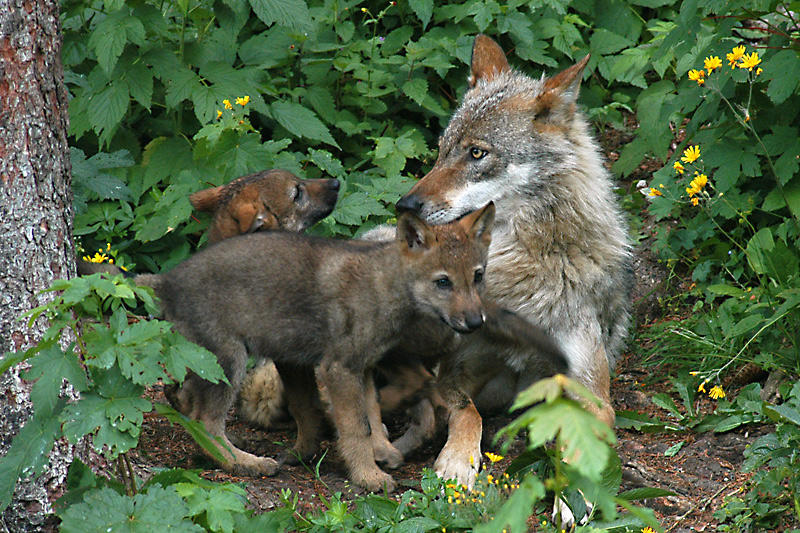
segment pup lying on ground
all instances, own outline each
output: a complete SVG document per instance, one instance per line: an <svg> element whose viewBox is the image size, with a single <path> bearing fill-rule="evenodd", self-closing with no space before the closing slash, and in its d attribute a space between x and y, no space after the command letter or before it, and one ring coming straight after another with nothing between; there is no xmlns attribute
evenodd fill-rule
<svg viewBox="0 0 800 533"><path fill-rule="evenodd" d="M191 417L204 422L211 435L219 436L232 453L220 446L220 453L231 458L221 466L230 470L272 475L279 465L274 459L254 456L233 446L225 435L225 419L244 375L248 352L273 358L286 388L288 404L299 428L294 451L304 458L316 451L322 416L314 373L329 395L331 416L338 433L338 447L354 482L368 489L394 488L393 478L378 468L376 459L396 466L403 458L383 434L371 372L383 354L399 341L399 334L417 321L443 322L456 331L467 333L483 325L485 312L480 297L495 207L491 204L450 224L430 228L413 214L400 216L396 241L385 243L328 240L281 232L267 232L227 239L194 255L167 274L137 276L136 282L153 287L161 300L165 316L184 336L215 353L232 386L212 384L194 375L168 394L174 406Z"/></svg>

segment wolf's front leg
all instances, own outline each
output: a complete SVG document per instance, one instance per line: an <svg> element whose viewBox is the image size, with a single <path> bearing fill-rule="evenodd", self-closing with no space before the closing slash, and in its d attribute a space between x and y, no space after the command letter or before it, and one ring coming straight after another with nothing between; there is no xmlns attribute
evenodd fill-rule
<svg viewBox="0 0 800 533"><path fill-rule="evenodd" d="M440 383L439 391L448 408L448 435L447 442L437 458L433 468L442 479L456 479L458 483L465 485L472 489L480 466L481 458L480 446L482 434L482 419L470 398L462 391L458 389L452 381L448 380Z"/></svg>
<svg viewBox="0 0 800 533"><path fill-rule="evenodd" d="M391 476L380 469L376 464L371 441L371 431L366 398L367 389L365 381L366 377L363 372L355 373L337 361L324 361L317 373L317 378L327 390L331 405L331 415L338 434L338 444L339 452L347 465L353 482L371 491L387 490L392 492L396 486Z"/></svg>
<svg viewBox="0 0 800 533"><path fill-rule="evenodd" d="M390 469L397 469L403 462L403 455L389 440L382 420L380 407L372 373L368 372L365 378L366 384L366 398L369 422L371 433L370 437L375 460Z"/></svg>

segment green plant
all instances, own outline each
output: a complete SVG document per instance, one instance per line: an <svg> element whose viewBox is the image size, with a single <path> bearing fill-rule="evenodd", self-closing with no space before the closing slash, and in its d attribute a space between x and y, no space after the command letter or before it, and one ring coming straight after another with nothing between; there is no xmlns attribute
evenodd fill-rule
<svg viewBox="0 0 800 533"><path fill-rule="evenodd" d="M155 407L150 400L143 397L145 387L161 382L166 384L182 382L189 370L213 382L226 379L214 355L172 331L169 323L158 320L143 320L131 311L141 305L150 313L157 313L151 289L138 286L118 275L95 274L91 276L56 281L48 291L61 291L53 300L27 313L27 319L32 321L43 315L48 318L50 325L42 340L35 346L25 351L5 355L0 362L0 373L25 360L30 367L23 377L34 382L31 393L34 414L15 438L9 451L0 461L0 508L7 506L18 477L36 475L44 465L55 441L63 437L74 443L89 435L94 450L116 465L119 479L130 496L137 491L136 482L125 453L137 445L144 415ZM155 408L174 422L180 423L211 452L215 452L201 423L188 419L168 406L158 403ZM68 403L60 397L63 379L81 395L78 400ZM65 349L58 343L66 330L76 339Z"/></svg>

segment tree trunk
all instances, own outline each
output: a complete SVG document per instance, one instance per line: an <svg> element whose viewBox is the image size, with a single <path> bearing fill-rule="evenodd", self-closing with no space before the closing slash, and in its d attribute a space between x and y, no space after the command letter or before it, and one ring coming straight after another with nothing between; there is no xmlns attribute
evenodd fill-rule
<svg viewBox="0 0 800 533"><path fill-rule="evenodd" d="M61 43L57 1L29 0L0 0L0 352L23 350L37 342L47 325L42 319L28 329L26 322L15 320L24 312L42 304L50 296L36 294L49 286L54 279L74 276L75 252L72 237L72 199L69 154L67 139L67 101L60 55ZM47 471L38 479L19 483L13 501L0 518L0 531L39 531L52 529L51 501L64 479L72 454L72 448L63 442L54 447ZM7 453L12 438L30 416L29 385L20 378L21 368L15 368L0 377L0 455Z"/></svg>

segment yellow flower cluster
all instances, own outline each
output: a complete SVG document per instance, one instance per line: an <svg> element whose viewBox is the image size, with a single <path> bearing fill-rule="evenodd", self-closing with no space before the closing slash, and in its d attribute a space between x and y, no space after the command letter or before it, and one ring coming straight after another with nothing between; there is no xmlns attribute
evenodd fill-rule
<svg viewBox="0 0 800 533"><path fill-rule="evenodd" d="M491 452L486 452L485 454L490 461L491 463L495 463L505 458L501 455L495 454Z"/></svg>
<svg viewBox="0 0 800 533"><path fill-rule="evenodd" d="M114 261L113 257L109 257L106 253L111 251L110 243L107 243L107 247L105 249L101 248L92 256L86 255L82 257L83 260L88 262L95 263L102 263L107 262L113 265Z"/></svg>
<svg viewBox="0 0 800 533"><path fill-rule="evenodd" d="M707 176L696 171L694 179L690 182L690 186L686 188L686 191L689 196L692 197L700 193L707 184L708 180Z"/></svg>
<svg viewBox="0 0 800 533"><path fill-rule="evenodd" d="M490 486L494 485L496 490L503 491L508 494L519 487L519 483L513 481L506 472L501 477L496 478L491 474L487 474L485 482L479 477L475 487L471 489L464 485L458 485L450 483L446 484L447 498L448 503L458 505L465 504L485 504L486 492ZM491 454L493 456L502 458L502 456ZM487 487L483 487L484 483Z"/></svg>
<svg viewBox="0 0 800 533"><path fill-rule="evenodd" d="M250 96L246 95L244 96L235 98L235 104L239 105L243 107L247 105L250 101ZM224 99L222 102L224 109L229 110L233 110L233 105L229 99ZM220 119L223 113L219 108L216 113L216 118Z"/></svg>
<svg viewBox="0 0 800 533"><path fill-rule="evenodd" d="M717 400L718 399L725 398L726 394L723 388L719 385L713 386L710 390L706 391L705 385L709 382L705 380L699 384L697 392L707 393L711 399ZM696 374L696 372L694 373L690 372L690 374Z"/></svg>
<svg viewBox="0 0 800 533"><path fill-rule="evenodd" d="M761 63L761 60L757 52L753 52L749 54L746 53L746 49L743 44L732 49L731 53L725 55L731 69L740 68L751 71ZM762 73L763 69L759 68L756 71L756 76Z"/></svg>

